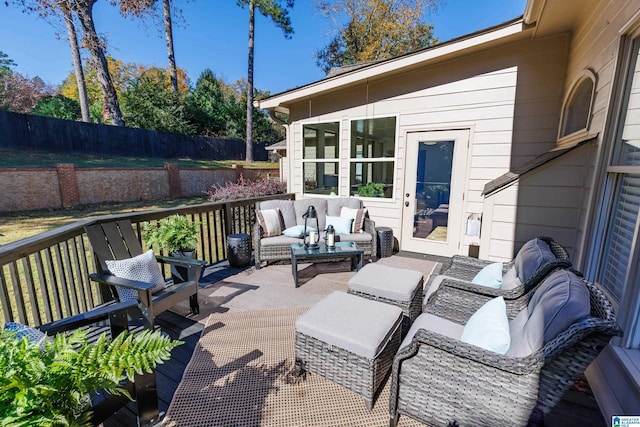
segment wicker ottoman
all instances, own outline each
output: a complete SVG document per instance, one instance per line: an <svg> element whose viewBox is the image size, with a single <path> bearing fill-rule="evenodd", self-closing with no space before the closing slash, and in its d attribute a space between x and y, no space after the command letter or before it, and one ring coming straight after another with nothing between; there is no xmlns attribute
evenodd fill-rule
<svg viewBox="0 0 640 427"><path fill-rule="evenodd" d="M348 281L348 293L399 307L403 310L402 336L405 336L414 320L422 313L423 286L423 273L416 271L391 267L377 263L366 265Z"/></svg>
<svg viewBox="0 0 640 427"><path fill-rule="evenodd" d="M390 371L393 359L399 347L400 342L402 311L397 307L361 298L342 292L333 292L311 308L297 320L295 345L296 363L301 369L314 373L358 394L364 398L367 409L371 410Z"/></svg>

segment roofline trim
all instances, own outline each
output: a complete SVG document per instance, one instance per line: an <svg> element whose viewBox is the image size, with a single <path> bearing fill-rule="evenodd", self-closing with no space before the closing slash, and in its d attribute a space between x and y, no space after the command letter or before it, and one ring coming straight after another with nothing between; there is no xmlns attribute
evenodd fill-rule
<svg viewBox="0 0 640 427"><path fill-rule="evenodd" d="M288 108L283 105L298 99L310 96L320 92L372 78L385 73L408 66L432 60L437 58L520 33L525 30L522 17L500 25L418 51L393 58L333 77L323 79L304 86L286 91L261 100L258 108L265 109L275 109L282 112L288 112Z"/></svg>

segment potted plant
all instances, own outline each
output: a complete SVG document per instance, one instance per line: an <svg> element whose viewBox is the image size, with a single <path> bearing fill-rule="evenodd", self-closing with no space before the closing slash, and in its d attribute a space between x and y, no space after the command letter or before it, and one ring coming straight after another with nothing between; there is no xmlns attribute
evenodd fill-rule
<svg viewBox="0 0 640 427"><path fill-rule="evenodd" d="M379 183L371 182L366 184L359 187L358 190L358 195L362 197L384 197L384 183Z"/></svg>
<svg viewBox="0 0 640 427"><path fill-rule="evenodd" d="M159 221L157 225L146 223L144 227L144 234L146 243L150 246L157 244L169 254L173 254L183 256L191 256L195 250L198 242L200 222L190 220L186 216L175 214Z"/></svg>
<svg viewBox="0 0 640 427"><path fill-rule="evenodd" d="M0 329L0 425L7 426L47 425L52 426L90 426L92 411L90 396L99 391L131 397L121 383L126 379L133 381L135 372L152 372L156 365L170 358L170 351L183 342L172 340L158 331L144 331L138 334L121 333L112 341L103 333L96 342L90 343L87 330L77 330L70 335L58 334L51 339L45 338L36 343L25 336L18 338L15 331Z"/></svg>

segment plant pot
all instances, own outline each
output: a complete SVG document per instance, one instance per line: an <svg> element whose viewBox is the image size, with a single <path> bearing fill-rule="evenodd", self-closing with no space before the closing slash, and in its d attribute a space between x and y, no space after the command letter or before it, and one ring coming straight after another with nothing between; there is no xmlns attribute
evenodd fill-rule
<svg viewBox="0 0 640 427"><path fill-rule="evenodd" d="M171 265L171 273L174 283L184 282L188 280L188 269L184 267L176 266ZM172 253L171 256L175 258L194 258L195 249L191 249L189 250L184 250Z"/></svg>

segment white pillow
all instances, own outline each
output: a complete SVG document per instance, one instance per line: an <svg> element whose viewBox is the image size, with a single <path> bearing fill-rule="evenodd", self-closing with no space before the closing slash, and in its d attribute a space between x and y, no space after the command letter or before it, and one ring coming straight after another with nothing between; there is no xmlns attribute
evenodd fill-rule
<svg viewBox="0 0 640 427"><path fill-rule="evenodd" d="M497 289L501 288L503 280L502 274L503 268L503 262L495 262L497 263L492 263L486 266L479 272L476 275L472 280L472 283L481 285Z"/></svg>
<svg viewBox="0 0 640 427"><path fill-rule="evenodd" d="M355 209L346 207L341 207L340 217L345 218L349 218L353 219L351 230L352 233L363 233L364 229L364 222L367 211L366 208Z"/></svg>
<svg viewBox="0 0 640 427"><path fill-rule="evenodd" d="M307 231L305 234L304 227L306 227L303 224L290 227L283 231L282 235L283 234L286 236L296 238L302 238L307 234L312 231L317 232L317 230L313 227L307 226Z"/></svg>
<svg viewBox="0 0 640 427"><path fill-rule="evenodd" d="M256 218L263 231L263 236L266 237L280 236L285 228L283 216L279 208L274 208L272 209L256 210Z"/></svg>
<svg viewBox="0 0 640 427"><path fill-rule="evenodd" d="M494 352L501 354L505 354L509 349L511 341L508 318L506 312L506 305L502 296L489 300L485 304L473 314L465 326L460 341Z"/></svg>
<svg viewBox="0 0 640 427"><path fill-rule="evenodd" d="M141 282L154 283L155 285L152 289L152 293L166 288L166 284L152 250L151 249L146 252L133 258L118 260L106 260L105 262L110 272L117 277ZM138 299L138 292L132 289L116 286L116 290L118 294L120 301L125 301L133 299Z"/></svg>
<svg viewBox="0 0 640 427"><path fill-rule="evenodd" d="M335 230L336 234L351 234L351 228L353 220L352 218L346 218L330 216L326 216L326 227L332 224Z"/></svg>

